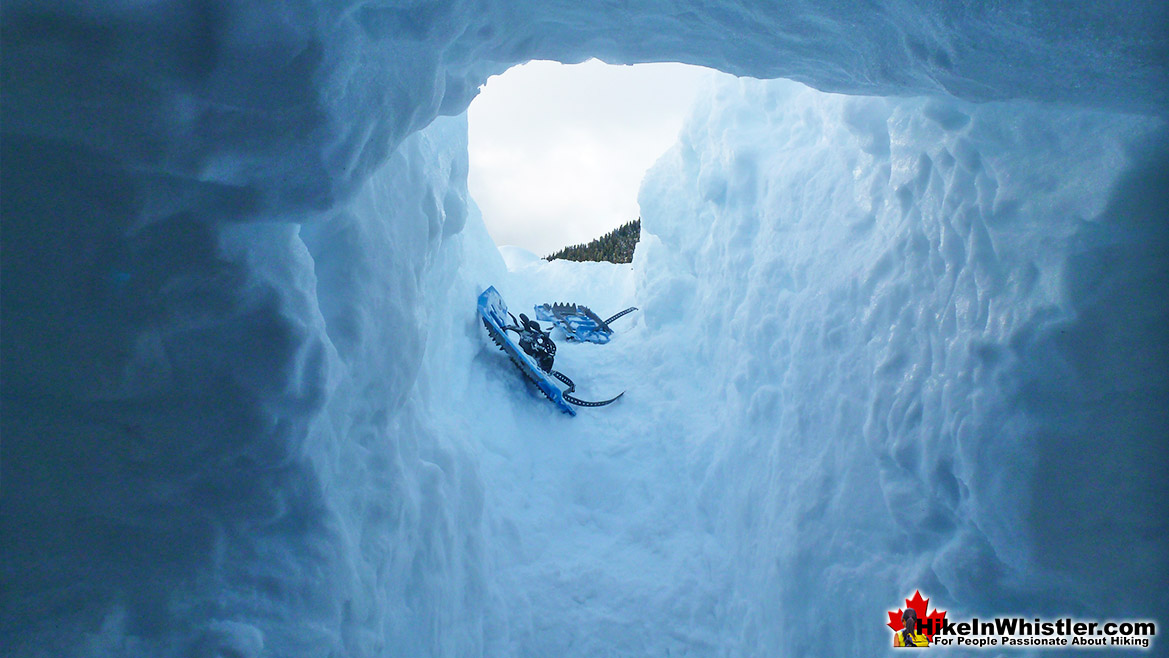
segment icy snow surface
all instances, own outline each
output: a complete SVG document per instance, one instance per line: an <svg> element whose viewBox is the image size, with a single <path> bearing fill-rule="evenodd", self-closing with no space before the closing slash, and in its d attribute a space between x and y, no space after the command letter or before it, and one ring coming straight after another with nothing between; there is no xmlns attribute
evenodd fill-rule
<svg viewBox="0 0 1169 658"><path fill-rule="evenodd" d="M1166 141L1165 3L875 3L541 2L389 4L235 3L12 3L3 8L2 179L2 456L0 469L0 651L17 656L857 656L887 652L885 612L918 587L958 615L1008 612L1169 619L1167 556ZM725 81L713 90L642 186L643 239L632 267L530 262L508 271L466 193L466 106L488 74L534 57L578 62L592 55L622 62L672 60L890 98L830 96L789 82ZM528 391L475 321L474 297L493 283L517 311L548 300L586 303L603 315L637 303L608 346L563 345L557 362L587 400L628 390L621 402L568 418Z"/></svg>
<svg viewBox="0 0 1169 658"><path fill-rule="evenodd" d="M540 256L528 250L521 247L510 245L505 245L497 247L502 257L503 257L505 265L508 269L517 269L525 265L541 260Z"/></svg>

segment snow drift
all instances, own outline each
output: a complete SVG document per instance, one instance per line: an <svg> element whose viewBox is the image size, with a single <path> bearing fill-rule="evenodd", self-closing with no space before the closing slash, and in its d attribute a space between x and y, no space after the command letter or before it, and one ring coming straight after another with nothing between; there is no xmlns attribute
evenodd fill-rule
<svg viewBox="0 0 1169 658"><path fill-rule="evenodd" d="M13 3L4 5L2 193L2 646L18 655L601 655L871 653L887 645L880 616L912 587L931 588L958 609L1166 616L1165 511L1165 106L1163 3L953 8L930 3L838 4L512 2L507 4ZM635 292L623 274L591 268L602 283L575 291L643 305L641 324L599 359L596 386L625 366L645 374L613 416L593 416L572 430L528 404L496 372L472 318L475 293L507 275L466 195L465 108L486 76L533 57L578 61L593 55L617 62L675 60L757 77L789 77L828 91L931 98L840 98L778 82L722 85L643 187L646 237L636 260ZM528 304L553 292L520 276L503 292ZM840 608L848 611L831 647L808 646ZM558 445L546 429L564 430L575 443ZM621 443L622 421L639 429Z"/></svg>

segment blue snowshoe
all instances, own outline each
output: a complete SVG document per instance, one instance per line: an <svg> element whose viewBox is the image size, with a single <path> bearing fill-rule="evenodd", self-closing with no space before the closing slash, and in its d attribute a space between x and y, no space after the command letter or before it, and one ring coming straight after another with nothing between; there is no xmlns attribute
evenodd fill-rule
<svg viewBox="0 0 1169 658"><path fill-rule="evenodd" d="M632 306L604 320L586 306L566 303L536 305L535 312L540 321L551 322L561 329L569 341L580 341L604 344L610 341L612 333L610 323L638 309Z"/></svg>
<svg viewBox="0 0 1169 658"><path fill-rule="evenodd" d="M510 313L497 290L492 286L483 292L478 299L479 314L492 340L510 359L526 378L530 381L552 402L565 413L575 416L576 412L569 404L588 407L597 407L609 404L620 398L624 392L608 400L594 402L581 400L571 395L576 387L570 378L552 368L556 348L548 333L541 329L540 325L523 314L517 319ZM562 391L552 377L567 385L567 389ZM513 331L518 337L514 340L507 334Z"/></svg>

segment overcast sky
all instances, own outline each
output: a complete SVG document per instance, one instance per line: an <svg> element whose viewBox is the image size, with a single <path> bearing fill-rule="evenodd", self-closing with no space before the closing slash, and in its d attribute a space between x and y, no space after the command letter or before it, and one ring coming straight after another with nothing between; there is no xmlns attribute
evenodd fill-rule
<svg viewBox="0 0 1169 658"><path fill-rule="evenodd" d="M612 66L594 60L570 66L552 62L532 62L491 78L469 109L470 190L497 245L521 246L543 256L567 245L586 242L638 216L637 192L645 171L674 143L698 87L712 73L706 69L676 64Z"/></svg>

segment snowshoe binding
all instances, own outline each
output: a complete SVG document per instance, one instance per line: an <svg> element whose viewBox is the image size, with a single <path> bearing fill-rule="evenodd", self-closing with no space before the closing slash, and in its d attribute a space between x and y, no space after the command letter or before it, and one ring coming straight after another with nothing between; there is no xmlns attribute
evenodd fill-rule
<svg viewBox="0 0 1169 658"><path fill-rule="evenodd" d="M603 320L586 306L569 303L555 303L536 306L535 312L538 319L547 322L551 322L562 330L569 341L578 341L604 344L609 342L613 332L610 323L638 309L631 307Z"/></svg>
<svg viewBox="0 0 1169 658"><path fill-rule="evenodd" d="M576 412L570 405L596 407L607 405L619 399L624 392L610 399L596 402L582 400L571 395L576 387L570 378L553 369L556 347L550 336L550 331L544 331L538 323L521 313L518 319L509 312L497 290L492 286L483 292L478 299L478 310L485 327L493 341L510 359L526 378L530 381L552 402L565 413L575 416ZM568 386L564 391L553 381L553 377ZM509 330L517 335L515 340L508 334Z"/></svg>

